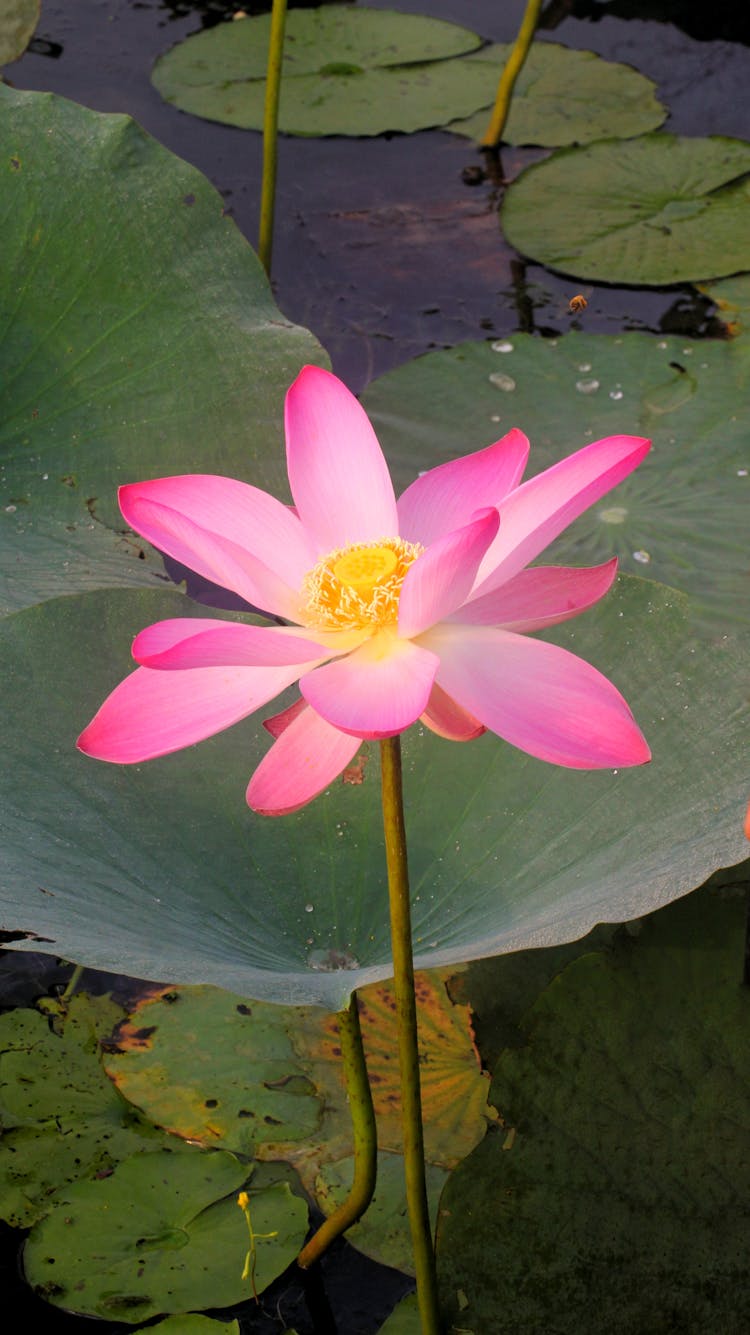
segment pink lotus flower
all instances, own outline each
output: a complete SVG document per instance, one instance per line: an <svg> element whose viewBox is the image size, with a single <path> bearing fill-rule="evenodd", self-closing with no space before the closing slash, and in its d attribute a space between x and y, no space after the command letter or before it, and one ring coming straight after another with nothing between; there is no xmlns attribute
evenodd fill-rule
<svg viewBox="0 0 750 1335"><path fill-rule="evenodd" d="M594 568L526 567L573 519L632 471L650 448L644 439L617 435L592 443L520 486L529 443L518 429L483 450L437 467L413 481L397 502L381 448L362 407L340 381L323 369L305 367L286 398L287 463L294 509L248 484L218 476L188 475L123 486L120 506L127 523L157 548L289 625L261 626L190 617L159 622L138 633L131 652L140 667L113 691L77 742L82 752L117 763L139 762L191 745L247 716L299 679L301 699L265 724L275 741L250 780L246 800L255 811L280 816L312 801L350 763L362 740L396 735L418 720L444 738L467 742L489 729L531 755L572 768L626 767L648 761L650 751L621 694L598 670L562 648L527 635L582 613L606 593L616 575L616 559Z"/></svg>

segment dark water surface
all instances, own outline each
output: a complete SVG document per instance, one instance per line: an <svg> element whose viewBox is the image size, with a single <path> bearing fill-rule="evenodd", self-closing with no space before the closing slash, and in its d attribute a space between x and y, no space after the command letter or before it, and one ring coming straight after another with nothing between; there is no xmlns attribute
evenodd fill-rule
<svg viewBox="0 0 750 1335"><path fill-rule="evenodd" d="M439 131L369 139L281 139L273 271L277 301L287 316L312 329L328 349L336 372L357 392L373 377L433 347L529 328L548 334L570 328L567 304L576 282L520 260L501 238L497 218L497 188L489 181L474 189L462 183L462 168L483 162L470 141ZM42 21L32 50L6 71L16 87L57 92L98 110L128 112L163 144L202 170L221 192L240 229L251 242L256 241L262 136L187 116L164 103L149 82L150 67L160 53L237 6L144 0L44 0ZM656 81L661 100L671 109L665 129L688 135L725 134L750 139L749 61L746 6L653 0L654 14L671 14L693 28L695 12L715 16L717 33L737 32L738 40L700 40L675 23L646 19L647 0L551 0L538 40L551 40L631 64ZM711 332L710 307L688 286L650 291L597 285L590 289L585 330L610 333L631 329L698 334ZM514 39L525 0L373 0L373 7L425 13L459 22L494 41ZM511 178L541 151L506 148L502 155L502 173Z"/></svg>
<svg viewBox="0 0 750 1335"><path fill-rule="evenodd" d="M372 378L428 349L527 328L546 335L570 328L567 304L576 283L522 260L500 237L497 219L498 187L489 179L476 188L463 184L462 170L483 161L468 140L434 131L364 140L281 139L273 281L278 303L287 316L312 329L332 356L335 371L357 392ZM156 57L189 34L238 7L213 0L192 5L184 0L43 0L41 23L31 49L5 72L7 80L19 88L53 91L100 111L128 112L164 145L203 171L221 192L241 231L255 243L261 166L261 136L189 117L164 103L150 84L149 72ZM631 64L656 81L660 98L671 110L665 129L688 135L724 134L750 139L750 6L738 0L610 0L548 0L539 37ZM346 1244L338 1244L306 1292L294 1273L262 1295L261 1309L247 1303L239 1315L243 1332L280 1335L291 1326L301 1335L372 1335L411 1281L366 1260ZM586 331L612 333L633 329L709 336L716 329L711 305L688 286L650 290L587 285ZM18 1279L18 1233L0 1231L0 1267L6 1335L44 1330L49 1335L133 1329L67 1316L36 1300ZM509 41L516 35L526 0L371 0L372 7L424 13L462 23L490 40ZM66 977L50 958L9 953L0 962L0 1006L26 1004ZM508 178L540 155L539 150L506 149L501 169ZM246 4L249 13L271 6Z"/></svg>

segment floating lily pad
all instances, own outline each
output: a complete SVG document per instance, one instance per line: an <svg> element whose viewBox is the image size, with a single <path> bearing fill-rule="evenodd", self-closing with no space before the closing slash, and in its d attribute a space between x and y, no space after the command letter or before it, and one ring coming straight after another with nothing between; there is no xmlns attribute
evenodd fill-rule
<svg viewBox="0 0 750 1335"><path fill-rule="evenodd" d="M629 66L604 60L592 52L572 49L542 41L535 41L515 84L508 118L503 133L503 141L512 144L535 144L552 147L587 143L609 136L623 138L643 134L658 127L667 115L666 109L657 99L653 82ZM449 131L478 141L486 132L499 78L512 47L503 43L485 47L461 61L469 78L484 77L483 66L491 67L493 79L486 108L468 118L445 125Z"/></svg>
<svg viewBox="0 0 750 1335"><path fill-rule="evenodd" d="M659 286L724 276L750 268L750 143L724 137L692 139L666 134L652 134L626 141L605 140L586 147L561 150L546 160L530 167L507 189L500 218L506 239L522 253L554 269L586 279L611 283Z"/></svg>
<svg viewBox="0 0 750 1335"><path fill-rule="evenodd" d="M246 1183L248 1166L226 1151L206 1152L185 1148L135 1156L121 1163L106 1180L83 1182L56 1196L54 1209L32 1230L23 1252L25 1277L38 1294L54 1305L86 1315L132 1323L163 1313L229 1306L250 1296L249 1282L242 1277L248 1242L247 1228L236 1201L236 1191ZM253 1230L274 1235L258 1241L255 1280L258 1293L289 1266L302 1244L307 1227L307 1207L285 1184L256 1191L248 1187Z"/></svg>
<svg viewBox="0 0 750 1335"><path fill-rule="evenodd" d="M415 1293L411 1293L399 1302L391 1315L379 1330L379 1335L421 1335L422 1329L417 1297Z"/></svg>
<svg viewBox="0 0 750 1335"><path fill-rule="evenodd" d="M140 1117L117 1092L102 1070L99 1039L108 1034L124 1013L105 999L76 995L58 1021L62 1032L54 1032L39 1010L19 1009L0 1016L0 1122L3 1132L0 1154L0 1217L15 1227L29 1227L48 1210L51 1194L85 1178L108 1175L119 1161L137 1152L154 1152L164 1147L169 1138Z"/></svg>
<svg viewBox="0 0 750 1335"><path fill-rule="evenodd" d="M105 1068L119 1090L154 1122L195 1143L256 1154L266 1160L291 1163L323 1212L330 1213L351 1180L352 1128L340 1051L337 1019L317 1009L262 1005L210 987L173 988L141 1003L118 1033L118 1052L106 1057ZM489 1085L474 1048L469 1005L450 1003L440 973L417 974L425 1150L430 1169L431 1199L435 1210L446 1172L476 1145L497 1115L487 1103ZM347 1234L349 1241L375 1260L409 1271L413 1257L405 1203L396 1022L392 985L376 984L359 991L361 1025L383 1159L374 1205L359 1226Z"/></svg>
<svg viewBox="0 0 750 1335"><path fill-rule="evenodd" d="M248 776L269 745L257 717L188 750L142 766L107 766L76 753L73 739L97 703L129 669L129 644L138 627L197 609L181 593L120 589L63 598L5 617L0 624L0 653L5 713L0 904L3 926L26 934L13 948L40 949L128 975L208 983L269 1000L342 1008L353 988L391 976L377 755L373 747L360 785L339 781L300 813L276 822L249 813L244 796ZM688 626L686 598L654 583L625 579L595 610L557 630L555 639L592 661L624 690L655 754L650 766L618 773L569 771L527 757L489 734L463 747L411 728L403 741L417 967L440 966L520 948L575 939L599 920L628 920L691 889L715 869L746 856L738 818L738 778L745 756L745 643L728 635L705 647Z"/></svg>
<svg viewBox="0 0 750 1335"><path fill-rule="evenodd" d="M284 392L304 361L325 362L324 352L309 333L290 324L276 308L259 262L225 212L222 199L199 172L161 147L125 116L98 114L51 95L19 92L0 85L0 175L5 203L0 291L4 332L0 355L0 607L4 610L88 588L155 583L164 577L161 558L127 532L115 504L118 483L188 471L222 472L277 490L283 485L282 413Z"/></svg>
<svg viewBox="0 0 750 1335"><path fill-rule="evenodd" d="M690 594L694 619L710 637L735 625L750 626L750 584L747 555L747 508L750 495L750 454L744 409L750 389L750 340L716 341L653 337L637 333L614 337L573 333L552 341L520 334L490 343L470 343L422 357L380 378L362 397L401 481L411 478L416 461L429 456L432 463L464 453L472 442L486 445L516 425L531 439L530 472L544 468L590 440L624 432L652 438L655 447L638 471L578 519L540 559L565 564L591 564L617 554L624 571L641 572Z"/></svg>
<svg viewBox="0 0 750 1335"><path fill-rule="evenodd" d="M41 0L4 0L0 14L0 66L13 62L21 56L26 49L33 35L39 20Z"/></svg>
<svg viewBox="0 0 750 1335"><path fill-rule="evenodd" d="M721 318L727 325L730 336L735 337L741 334L748 335L750 331L750 273L702 285L700 290L717 305Z"/></svg>
<svg viewBox="0 0 750 1335"><path fill-rule="evenodd" d="M488 1137L452 1175L443 1195L437 1247L446 1324L501 1335L553 1329L561 1335L595 1328L614 1333L715 1330L740 1335L746 1326L750 1105L750 1054L747 1042L750 990L742 986L747 885L734 891L701 891L647 919L636 937L622 933L611 950L588 954L573 962L544 992L522 1020L523 1046L503 1052L494 1070L493 1097L516 1134Z"/></svg>
<svg viewBox="0 0 750 1335"><path fill-rule="evenodd" d="M216 988L168 989L139 1005L129 1022L117 1031L118 1053L108 1056L105 1067L124 1097L144 1111L152 1121L189 1140L251 1154L260 1141L310 1139L316 1131L321 1112L316 1090L295 1057L288 1033L291 1018L286 1008L248 1001Z"/></svg>
<svg viewBox="0 0 750 1335"><path fill-rule="evenodd" d="M148 1330L153 1335L240 1335L240 1328L237 1320L226 1323L209 1318L201 1314L191 1313L169 1317L153 1325L139 1329L144 1331Z"/></svg>
<svg viewBox="0 0 750 1335"><path fill-rule="evenodd" d="M459 63L449 59L478 47L481 39L467 29L439 20L381 10L356 9L339 5L325 5L320 8L291 10L287 17L278 125L282 132L301 135L373 135L388 131L412 131L443 123L447 117L465 116L493 97L489 70L486 87ZM262 129L270 18L269 14L216 26L188 38L157 61L152 78L161 96L181 109L211 120L247 128Z"/></svg>
<svg viewBox="0 0 750 1335"><path fill-rule="evenodd" d="M403 1156L380 1151L378 1155L376 1188L371 1202L362 1218L347 1230L346 1237L351 1244L375 1261L403 1271L408 1274L414 1274L414 1256L408 1219ZM352 1186L354 1166L353 1157L323 1165L315 1183L315 1197L325 1214L329 1214L346 1199ZM441 1193L448 1178L447 1170L427 1162L425 1170L428 1204L432 1229L434 1233Z"/></svg>

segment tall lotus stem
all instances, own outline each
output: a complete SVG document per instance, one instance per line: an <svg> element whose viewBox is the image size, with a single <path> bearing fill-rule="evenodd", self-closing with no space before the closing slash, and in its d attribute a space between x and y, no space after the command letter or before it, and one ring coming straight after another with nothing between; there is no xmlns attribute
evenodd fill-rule
<svg viewBox="0 0 750 1335"><path fill-rule="evenodd" d="M271 19L264 115L263 144L263 160L259 230L258 253L266 274L270 276L272 250L277 166L278 110L281 80L287 0L273 0Z"/></svg>
<svg viewBox="0 0 750 1335"><path fill-rule="evenodd" d="M388 877L401 1087L403 1139L407 1202L417 1282L417 1293L422 1335L440 1335L440 1324L435 1259L430 1226L426 1186L420 1084L407 857L403 802L400 739L396 736L381 740L382 800Z"/></svg>
<svg viewBox="0 0 750 1335"><path fill-rule="evenodd" d="M337 1237L360 1218L371 1201L375 1186L377 1167L377 1142L375 1118L363 1047L356 993L352 993L348 1008L338 1014L338 1030L349 1105L354 1137L354 1180L348 1197L325 1221L304 1247L297 1258L299 1267L306 1269L316 1261Z"/></svg>
<svg viewBox="0 0 750 1335"><path fill-rule="evenodd" d="M542 0L527 0L526 9L518 35L500 78L493 113L487 130L481 142L481 147L495 149L501 140L507 119L514 86L526 59L532 43L542 5Z"/></svg>

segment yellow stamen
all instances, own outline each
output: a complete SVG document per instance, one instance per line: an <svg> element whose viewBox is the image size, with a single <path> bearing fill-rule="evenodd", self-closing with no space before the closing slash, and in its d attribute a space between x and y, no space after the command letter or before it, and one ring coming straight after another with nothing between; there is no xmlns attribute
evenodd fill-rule
<svg viewBox="0 0 750 1335"><path fill-rule="evenodd" d="M425 549L419 544L412 544L398 538L385 538L373 543L358 543L328 554L305 577L302 593L306 601L306 617L308 626L321 630L340 630L362 629L374 631L397 623L398 605L402 583L408 569Z"/></svg>
<svg viewBox="0 0 750 1335"><path fill-rule="evenodd" d="M388 577L397 566L398 560L396 553L388 547L377 546L349 548L333 565L333 574L342 584L350 586L360 593L365 593Z"/></svg>

